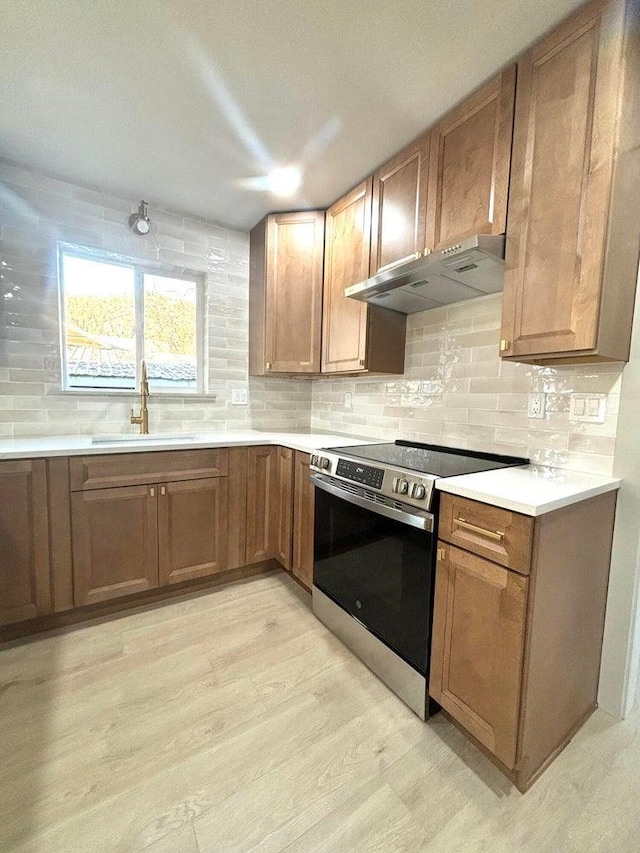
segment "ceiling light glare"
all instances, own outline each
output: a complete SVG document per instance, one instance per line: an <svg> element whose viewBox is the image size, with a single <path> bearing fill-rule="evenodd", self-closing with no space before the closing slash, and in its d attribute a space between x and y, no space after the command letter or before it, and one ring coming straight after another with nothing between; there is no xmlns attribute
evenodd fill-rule
<svg viewBox="0 0 640 853"><path fill-rule="evenodd" d="M287 197L293 195L299 189L302 179L300 170L293 166L274 168L267 177L268 187L270 191L279 196Z"/></svg>

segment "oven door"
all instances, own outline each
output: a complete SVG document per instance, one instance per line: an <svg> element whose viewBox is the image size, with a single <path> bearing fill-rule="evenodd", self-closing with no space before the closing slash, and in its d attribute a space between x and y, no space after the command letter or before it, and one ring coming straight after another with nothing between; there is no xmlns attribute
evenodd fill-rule
<svg viewBox="0 0 640 853"><path fill-rule="evenodd" d="M311 478L315 486L314 585L420 673L427 676L428 670L436 540L433 531L434 518L431 514L417 511L410 507L390 508L364 497L366 490L352 487L341 487L339 482L316 475Z"/></svg>

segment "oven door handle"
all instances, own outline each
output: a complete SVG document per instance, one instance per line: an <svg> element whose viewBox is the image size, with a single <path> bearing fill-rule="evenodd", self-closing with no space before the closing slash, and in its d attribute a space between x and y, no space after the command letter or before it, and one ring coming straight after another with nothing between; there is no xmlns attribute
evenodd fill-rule
<svg viewBox="0 0 640 853"><path fill-rule="evenodd" d="M433 532L434 518L433 514L419 511L409 512L373 502L357 495L352 494L333 485L316 475L312 475L310 479L315 486L336 497L380 515L427 532Z"/></svg>

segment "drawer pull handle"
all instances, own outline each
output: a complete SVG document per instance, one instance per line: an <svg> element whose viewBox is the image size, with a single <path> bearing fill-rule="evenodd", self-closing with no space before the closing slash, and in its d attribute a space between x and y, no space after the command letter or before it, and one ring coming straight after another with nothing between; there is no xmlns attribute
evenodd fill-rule
<svg viewBox="0 0 640 853"><path fill-rule="evenodd" d="M454 519L454 524L461 528L481 535L496 541L502 541L505 535L504 532L487 530L486 529L467 522L464 518L460 517Z"/></svg>

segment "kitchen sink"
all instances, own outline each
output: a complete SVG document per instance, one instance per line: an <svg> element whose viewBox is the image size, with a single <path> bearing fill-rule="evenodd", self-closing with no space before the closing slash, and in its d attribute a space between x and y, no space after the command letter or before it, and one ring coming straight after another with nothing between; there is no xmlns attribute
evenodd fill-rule
<svg viewBox="0 0 640 853"><path fill-rule="evenodd" d="M197 434L178 433L174 434L153 434L155 435L133 434L97 435L91 437L91 445L122 443L139 443L144 444L194 441L202 437Z"/></svg>

